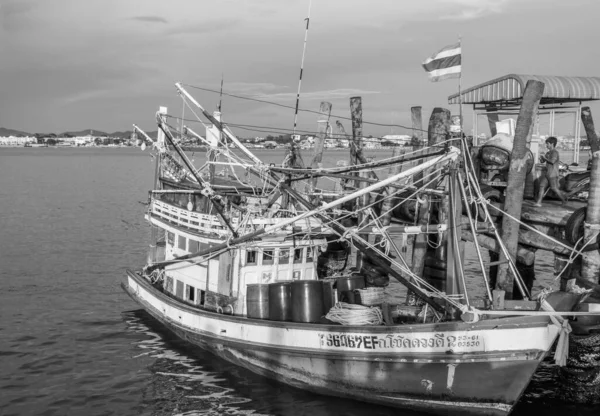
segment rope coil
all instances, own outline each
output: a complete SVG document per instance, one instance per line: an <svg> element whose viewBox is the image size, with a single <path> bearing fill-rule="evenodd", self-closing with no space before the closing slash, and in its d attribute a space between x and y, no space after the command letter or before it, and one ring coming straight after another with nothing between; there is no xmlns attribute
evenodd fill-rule
<svg viewBox="0 0 600 416"><path fill-rule="evenodd" d="M379 307L371 306L372 307L339 302L327 313L326 318L331 321L339 323L343 325L381 325L383 322L383 315L381 310Z"/></svg>

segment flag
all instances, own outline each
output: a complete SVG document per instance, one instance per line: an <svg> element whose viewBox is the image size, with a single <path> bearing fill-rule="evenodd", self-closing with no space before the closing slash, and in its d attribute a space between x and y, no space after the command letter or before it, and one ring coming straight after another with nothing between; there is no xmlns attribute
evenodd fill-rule
<svg viewBox="0 0 600 416"><path fill-rule="evenodd" d="M426 72L428 72L430 80L434 82L450 78L456 78L460 77L461 71L461 42L445 47L424 61L422 65Z"/></svg>

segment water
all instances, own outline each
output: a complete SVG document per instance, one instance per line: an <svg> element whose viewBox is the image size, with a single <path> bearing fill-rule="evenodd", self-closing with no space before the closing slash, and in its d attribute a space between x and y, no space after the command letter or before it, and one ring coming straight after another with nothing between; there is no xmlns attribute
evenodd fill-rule
<svg viewBox="0 0 600 416"><path fill-rule="evenodd" d="M0 323L0 415L283 415L410 415L414 413L312 394L278 384L218 359L175 338L159 326L120 290L125 268L139 268L145 260L149 229L143 218L144 205L152 182L154 164L149 155L136 149L0 149ZM532 409L550 414L596 414L599 408L575 406L560 401L555 368L548 364L541 369L516 410L516 414L531 413ZM333 166L337 160L347 159L347 152L334 151L325 154L325 166ZM538 264L551 272L551 257L538 254ZM283 153L275 151L259 155L280 162ZM374 156L381 160L387 153L375 151ZM475 268L472 252L467 267ZM195 158L201 160L204 156L196 153Z"/></svg>

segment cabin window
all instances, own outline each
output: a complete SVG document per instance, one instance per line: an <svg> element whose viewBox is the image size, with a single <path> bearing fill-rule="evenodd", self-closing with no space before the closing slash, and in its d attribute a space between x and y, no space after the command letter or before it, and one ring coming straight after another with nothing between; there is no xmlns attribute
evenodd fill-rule
<svg viewBox="0 0 600 416"><path fill-rule="evenodd" d="M274 251L272 250L264 250L263 253L263 259L262 264L264 265L268 265L273 264Z"/></svg>
<svg viewBox="0 0 600 416"><path fill-rule="evenodd" d="M185 237L180 235L179 237L178 235L178 248L184 250L186 250L186 239Z"/></svg>
<svg viewBox="0 0 600 416"><path fill-rule="evenodd" d="M197 289L197 298L199 301L199 305L204 305L205 301L205 291L201 290L202 289Z"/></svg>
<svg viewBox="0 0 600 416"><path fill-rule="evenodd" d="M174 246L174 237L175 239L174 233L170 232L167 232L167 241L170 246Z"/></svg>
<svg viewBox="0 0 600 416"><path fill-rule="evenodd" d="M297 248L295 249L294 250L294 259L293 263L295 264L302 263L303 251L303 249L301 248Z"/></svg>
<svg viewBox="0 0 600 416"><path fill-rule="evenodd" d="M257 263L257 251L255 250L247 250L246 255L246 264L249 265L256 265Z"/></svg>
<svg viewBox="0 0 600 416"><path fill-rule="evenodd" d="M169 276L168 275L166 281L165 286L165 290L170 293L173 293L173 278Z"/></svg>
<svg viewBox="0 0 600 416"><path fill-rule="evenodd" d="M189 252L194 253L199 251L199 242L194 240L191 240L190 238L188 245L189 243Z"/></svg>
<svg viewBox="0 0 600 416"><path fill-rule="evenodd" d="M290 254L289 250L285 249L286 250L282 249L279 252L279 264L289 264L289 258Z"/></svg>
<svg viewBox="0 0 600 416"><path fill-rule="evenodd" d="M196 290L193 286L187 285L186 286L186 300L190 301L191 302L195 302L195 294Z"/></svg>
<svg viewBox="0 0 600 416"><path fill-rule="evenodd" d="M306 262L312 262L313 260L313 253L314 247L307 247L306 250L307 254L306 255Z"/></svg>
<svg viewBox="0 0 600 416"><path fill-rule="evenodd" d="M176 281L176 291L175 295L178 297L183 299L184 291L184 285L182 281Z"/></svg>

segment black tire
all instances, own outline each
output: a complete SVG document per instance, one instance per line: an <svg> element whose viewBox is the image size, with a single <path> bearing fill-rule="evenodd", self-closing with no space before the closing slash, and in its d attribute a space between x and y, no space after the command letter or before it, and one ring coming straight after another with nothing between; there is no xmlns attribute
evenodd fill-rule
<svg viewBox="0 0 600 416"><path fill-rule="evenodd" d="M415 222L416 201L416 197L412 194L415 193L410 191L402 193L399 197L400 200L405 200L393 210L393 216L399 219L410 222ZM412 195L412 196L409 200L408 198Z"/></svg>
<svg viewBox="0 0 600 416"><path fill-rule="evenodd" d="M504 198L502 191L487 185L482 184L480 187L483 198L492 202L496 202L500 203L503 202ZM478 221L485 221L485 214L480 206L478 212ZM476 203L471 204L471 211L473 216L476 211ZM494 217L494 211L490 210L490 216Z"/></svg>
<svg viewBox="0 0 600 416"><path fill-rule="evenodd" d="M579 239L584 236L584 224L586 216L587 207L583 207L573 212L573 214L569 218L565 226L565 236L566 240L572 244L576 244Z"/></svg>

